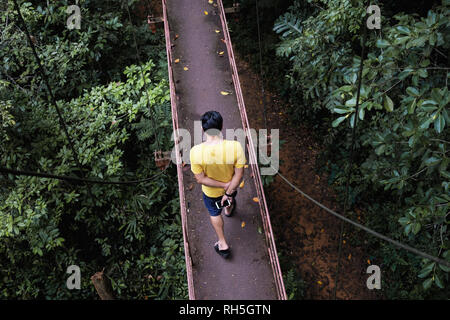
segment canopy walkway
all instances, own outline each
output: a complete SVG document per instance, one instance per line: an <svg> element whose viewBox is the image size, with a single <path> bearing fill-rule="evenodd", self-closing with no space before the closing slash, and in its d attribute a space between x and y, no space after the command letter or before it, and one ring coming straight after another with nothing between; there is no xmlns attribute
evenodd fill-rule
<svg viewBox="0 0 450 320"><path fill-rule="evenodd" d="M268 210L256 158L241 90L223 6L221 0L163 0L164 23L166 42L174 135L175 142L179 142L178 128L188 129L194 137L194 120L199 120L203 113L210 110L220 111L224 119L224 128L236 129L241 127L247 134L246 154L250 164L244 175L245 187L238 190L236 214L231 218L225 218L225 233L233 254L231 259L225 261L212 249L216 238L202 199L201 189L190 170L186 170L181 160L183 153L190 150L180 150L180 145L175 143L179 184L180 208L182 219L187 274L190 299L286 299L286 295L273 236ZM231 92L222 96L221 91ZM260 201L252 201L256 196Z"/></svg>

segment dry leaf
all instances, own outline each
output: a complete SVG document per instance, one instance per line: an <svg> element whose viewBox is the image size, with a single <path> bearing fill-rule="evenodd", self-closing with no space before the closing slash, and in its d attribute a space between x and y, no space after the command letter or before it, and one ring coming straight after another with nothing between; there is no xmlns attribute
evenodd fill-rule
<svg viewBox="0 0 450 320"><path fill-rule="evenodd" d="M194 184L192 183L188 186L188 190L192 190L194 186Z"/></svg>
<svg viewBox="0 0 450 320"><path fill-rule="evenodd" d="M178 63L180 62L180 59L177 59L173 62Z"/></svg>
<svg viewBox="0 0 450 320"><path fill-rule="evenodd" d="M216 33L220 33L220 30L216 29L215 31Z"/></svg>
<svg viewBox="0 0 450 320"><path fill-rule="evenodd" d="M322 281L321 282L320 280L316 282L320 285L322 285Z"/></svg>
<svg viewBox="0 0 450 320"><path fill-rule="evenodd" d="M186 71L189 70L188 67L186 67L182 68Z"/></svg>
<svg viewBox="0 0 450 320"><path fill-rule="evenodd" d="M352 255L350 253L348 256L349 261L351 259Z"/></svg>
<svg viewBox="0 0 450 320"><path fill-rule="evenodd" d="M242 188L244 187L245 181L244 179L240 184L239 187Z"/></svg>
<svg viewBox="0 0 450 320"><path fill-rule="evenodd" d="M242 221L241 226L241 228L244 228L245 227L245 223L246 222Z"/></svg>
<svg viewBox="0 0 450 320"><path fill-rule="evenodd" d="M180 36L177 34L175 34L175 40Z"/></svg>
<svg viewBox="0 0 450 320"><path fill-rule="evenodd" d="M254 197L252 200L255 202L259 202L259 201L258 197Z"/></svg>
<svg viewBox="0 0 450 320"><path fill-rule="evenodd" d="M206 15L208 15L208 11L205 10L204 13Z"/></svg>
<svg viewBox="0 0 450 320"><path fill-rule="evenodd" d="M208 2L209 4L213 4L213 0L208 0Z"/></svg>
<svg viewBox="0 0 450 320"><path fill-rule="evenodd" d="M221 91L220 93L225 96L230 94L230 92L225 91Z"/></svg>
<svg viewBox="0 0 450 320"><path fill-rule="evenodd" d="M368 258L367 262L370 266L371 262Z"/></svg>
<svg viewBox="0 0 450 320"><path fill-rule="evenodd" d="M223 55L224 53L224 51L222 51L218 53L220 54L218 55Z"/></svg>

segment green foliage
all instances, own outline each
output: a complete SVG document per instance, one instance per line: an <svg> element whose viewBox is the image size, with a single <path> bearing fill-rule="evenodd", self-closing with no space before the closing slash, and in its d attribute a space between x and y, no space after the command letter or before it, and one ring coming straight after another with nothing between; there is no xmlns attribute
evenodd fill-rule
<svg viewBox="0 0 450 320"><path fill-rule="evenodd" d="M295 269L290 268L288 271L284 276L283 278L285 284L286 292L287 296L289 300L300 300L304 298L305 283L304 282L299 276Z"/></svg>
<svg viewBox="0 0 450 320"><path fill-rule="evenodd" d="M0 295L3 299L58 299L93 298L97 297L89 277L104 268L110 278L117 297L125 299L161 299L186 298L187 294L181 226L176 185L176 172L170 167L167 172L151 180L127 186L74 184L52 179L8 175L0 176L0 276L2 280ZM49 79L80 160L84 176L91 179L120 180L140 180L160 173L153 160L153 150L171 149L170 97L165 68L165 57L162 33L149 36L145 25L133 26L125 19L126 13L116 2L108 1L99 6L93 1L81 1L83 22L81 31L65 30L65 1L55 4L22 4L24 17L37 43L38 52L49 74ZM8 12L0 17L3 33L0 57L2 61L0 85L0 166L74 176L80 173L59 122L54 106L48 104L46 91L31 52L9 1ZM70 291L66 287L66 268L73 264L80 266L82 279L81 290ZM141 48L153 48L142 65L134 65L134 45L131 41L133 32L137 33Z"/></svg>
<svg viewBox="0 0 450 320"><path fill-rule="evenodd" d="M317 1L299 1L276 22L274 29L282 37L277 52L279 56L289 59L290 67L287 78L292 89L291 101L296 101L293 106L299 121L313 120L322 132L328 132L323 141L329 144L325 156L334 162L332 175L336 189L342 193L348 165L349 136L357 117L356 165L352 168L351 189L352 203L363 201L369 209L367 225L449 261L450 240L448 231L449 189L448 155L450 140L449 122L448 61L450 21L449 16L450 3L446 0L429 10L425 16L399 13L392 17L383 16L382 32L369 31L367 42L367 56L361 57L360 27L365 9L362 2L350 1L322 0ZM412 289L418 297L443 296L432 288L448 291L449 279L448 269L425 260L413 263L411 257L387 256L385 244L376 244L374 249L388 266L395 268L401 259L408 262L401 265L405 272L414 273L418 278L391 276L392 282L405 281L402 288L388 289L390 295L406 297L401 293ZM357 77L362 58L364 67L358 114L356 116ZM381 203L388 212L383 221L378 210L372 209ZM309 10L297 10L307 6Z"/></svg>

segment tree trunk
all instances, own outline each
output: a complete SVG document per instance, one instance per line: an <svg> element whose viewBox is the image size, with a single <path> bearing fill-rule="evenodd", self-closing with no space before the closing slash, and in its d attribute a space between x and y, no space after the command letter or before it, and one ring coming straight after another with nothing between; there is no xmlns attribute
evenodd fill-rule
<svg viewBox="0 0 450 320"><path fill-rule="evenodd" d="M110 279L105 275L104 274L103 270L100 272L96 272L92 277L91 275L91 280L97 292L101 299L102 300L114 300L114 296L112 288Z"/></svg>

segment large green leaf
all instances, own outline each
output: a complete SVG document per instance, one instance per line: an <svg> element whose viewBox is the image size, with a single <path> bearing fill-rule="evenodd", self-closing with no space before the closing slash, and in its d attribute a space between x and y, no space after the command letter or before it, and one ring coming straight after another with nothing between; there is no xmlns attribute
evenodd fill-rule
<svg viewBox="0 0 450 320"><path fill-rule="evenodd" d="M442 114L438 114L434 122L434 127L437 133L441 133L444 129L445 127L445 120Z"/></svg>
<svg viewBox="0 0 450 320"><path fill-rule="evenodd" d="M387 95L385 95L384 104L385 109L389 112L392 112L394 109L394 104L390 97Z"/></svg>

